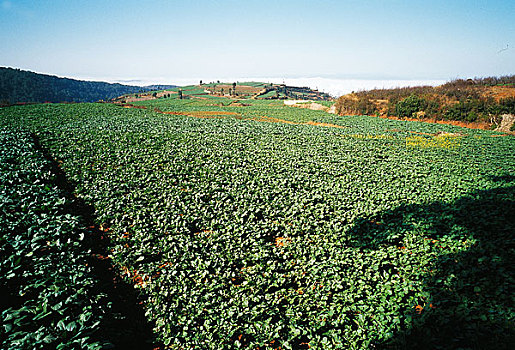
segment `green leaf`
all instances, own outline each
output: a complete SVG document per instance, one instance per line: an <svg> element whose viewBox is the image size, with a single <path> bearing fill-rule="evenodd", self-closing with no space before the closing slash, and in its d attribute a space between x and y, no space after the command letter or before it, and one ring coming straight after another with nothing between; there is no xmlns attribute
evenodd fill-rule
<svg viewBox="0 0 515 350"><path fill-rule="evenodd" d="M13 328L12 324L8 323L4 323L4 326L3 324L6 333L9 333L12 329Z"/></svg>
<svg viewBox="0 0 515 350"><path fill-rule="evenodd" d="M70 332L74 330L76 327L76 322L73 321L67 324L69 325L66 326L66 330Z"/></svg>

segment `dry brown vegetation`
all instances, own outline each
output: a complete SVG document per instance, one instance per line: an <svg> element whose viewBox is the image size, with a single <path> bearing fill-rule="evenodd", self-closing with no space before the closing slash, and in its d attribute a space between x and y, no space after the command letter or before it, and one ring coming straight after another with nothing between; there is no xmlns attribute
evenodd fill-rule
<svg viewBox="0 0 515 350"><path fill-rule="evenodd" d="M500 124L503 114L515 114L515 75L511 76L482 78L464 80L462 79L454 80L437 87L425 86L397 88L391 89L377 89L344 95L337 100L336 107L337 113L341 115L373 115L387 117L395 117L404 119L429 120L442 122L453 121L465 124L475 123L485 128L495 127Z"/></svg>

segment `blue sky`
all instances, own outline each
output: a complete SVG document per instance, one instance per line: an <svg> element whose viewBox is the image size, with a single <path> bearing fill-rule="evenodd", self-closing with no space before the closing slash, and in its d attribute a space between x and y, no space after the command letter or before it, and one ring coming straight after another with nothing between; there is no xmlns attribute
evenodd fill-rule
<svg viewBox="0 0 515 350"><path fill-rule="evenodd" d="M172 83L176 80L204 77L204 80L229 77L283 77L290 78L309 77L375 79L448 79L466 77L515 74L515 1L446 1L386 0L336 1L324 0L312 1L264 0L256 1L190 0L174 1L154 0L150 1L60 0L44 1L0 0L0 65L69 77L158 80Z"/></svg>

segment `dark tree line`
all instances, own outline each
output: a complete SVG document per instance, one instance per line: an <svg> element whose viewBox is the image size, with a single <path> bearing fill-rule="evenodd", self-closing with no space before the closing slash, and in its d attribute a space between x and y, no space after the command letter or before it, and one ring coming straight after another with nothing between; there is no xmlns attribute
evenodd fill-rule
<svg viewBox="0 0 515 350"><path fill-rule="evenodd" d="M136 93L153 90L152 87L147 87L131 86L119 84L113 84L102 82L97 82L83 81L47 75L16 69L0 67L0 104L4 105L24 102L28 103L33 102L93 102L101 100L107 100L127 94Z"/></svg>

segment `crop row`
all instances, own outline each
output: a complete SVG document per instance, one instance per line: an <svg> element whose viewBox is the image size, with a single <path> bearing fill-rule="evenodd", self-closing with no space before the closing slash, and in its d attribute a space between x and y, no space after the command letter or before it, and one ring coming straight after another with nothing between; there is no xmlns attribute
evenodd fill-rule
<svg viewBox="0 0 515 350"><path fill-rule="evenodd" d="M50 164L38 149L30 133L16 128L2 128L0 132L0 162L1 216L0 230L1 234L0 249L3 258L0 265L1 287L6 296L2 310L2 348L10 349L54 347L58 349L76 347L92 349L100 348L101 344L90 339L98 328L102 317L94 308L103 304L102 295L94 293L95 279L90 268L86 266L87 255L81 252L80 245L84 244L86 232L79 217L66 211L68 204L62 191L56 184L56 174L52 172Z"/></svg>
<svg viewBox="0 0 515 350"><path fill-rule="evenodd" d="M98 259L105 259L100 253L105 254L96 243L94 228L83 215L83 209L70 194L56 164L47 158L34 135L22 128L1 126L0 132L0 250L2 257L0 264L0 286L2 290L0 344L1 349L97 349L113 347L113 343L122 347L129 345L144 344L148 340L134 322L134 312L120 311L120 303L131 301L126 298L120 301L123 291L121 282L116 291L109 289L113 275L102 269L108 266Z"/></svg>

